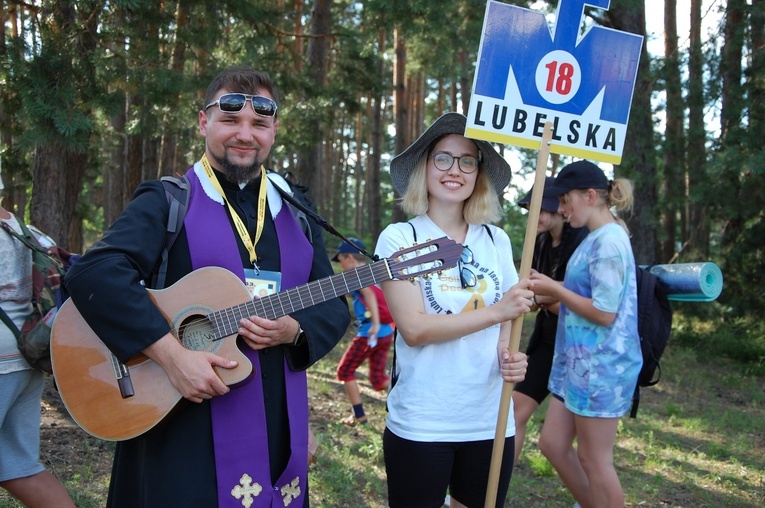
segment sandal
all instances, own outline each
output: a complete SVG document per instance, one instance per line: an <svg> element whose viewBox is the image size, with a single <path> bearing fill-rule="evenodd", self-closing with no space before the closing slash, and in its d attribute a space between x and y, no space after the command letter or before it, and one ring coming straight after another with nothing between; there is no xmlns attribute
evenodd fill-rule
<svg viewBox="0 0 765 508"><path fill-rule="evenodd" d="M347 417L340 420L340 423L350 427L354 427L358 425L363 425L367 423L367 417L366 415L360 418L356 418L353 414Z"/></svg>

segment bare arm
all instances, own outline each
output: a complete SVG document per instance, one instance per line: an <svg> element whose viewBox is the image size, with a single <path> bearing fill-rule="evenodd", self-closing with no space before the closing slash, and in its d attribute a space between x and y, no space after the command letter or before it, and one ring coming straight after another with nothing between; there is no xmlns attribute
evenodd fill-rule
<svg viewBox="0 0 765 508"><path fill-rule="evenodd" d="M616 314L602 311L594 307L592 299L578 294L566 288L559 282L555 281L548 277L537 272L533 272L531 277L534 292L545 297L551 297L567 306L573 312L598 325L607 326L611 324L615 318Z"/></svg>
<svg viewBox="0 0 765 508"><path fill-rule="evenodd" d="M360 290L367 310L370 314L370 327L368 331L368 335L377 335L379 331L380 327L379 308L375 292L370 287L365 287Z"/></svg>

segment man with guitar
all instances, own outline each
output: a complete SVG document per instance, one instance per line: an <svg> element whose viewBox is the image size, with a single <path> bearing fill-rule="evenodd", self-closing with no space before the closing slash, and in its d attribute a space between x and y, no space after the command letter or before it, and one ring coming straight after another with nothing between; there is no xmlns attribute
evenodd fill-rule
<svg viewBox="0 0 765 508"><path fill-rule="evenodd" d="M236 361L211 345L208 332L203 330L191 341L207 344L198 350L174 336L169 319L142 285L158 267L166 239L170 205L160 181L143 182L119 218L69 272L64 283L77 310L114 356L115 368L122 382L137 374L139 357L160 366L168 382L183 398L168 415L144 433L118 443L107 504L111 507L178 507L308 506L307 460L308 410L305 369L328 353L342 337L350 321L347 303L337 296L274 319L256 316L233 317L229 333L243 354ZM201 268L215 266L230 270L259 297L330 276L333 272L318 226L313 221L305 234L274 185L288 186L285 180L266 177L263 165L274 143L277 127L278 92L267 74L247 68L229 68L216 77L208 88L199 116L200 133L205 139L205 153L186 175L191 185L189 205L181 231L168 253L166 287L193 276ZM215 282L205 281L182 292L189 305L215 289ZM250 360L253 372L240 383L226 383L222 378ZM65 377L65 367L54 355L55 375ZM289 188L295 198L311 206L303 194ZM136 385L135 391L153 391Z"/></svg>

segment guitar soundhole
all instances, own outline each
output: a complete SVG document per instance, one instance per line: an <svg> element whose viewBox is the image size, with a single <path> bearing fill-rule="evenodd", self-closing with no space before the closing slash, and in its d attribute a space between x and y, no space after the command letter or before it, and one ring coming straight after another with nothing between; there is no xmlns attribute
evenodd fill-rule
<svg viewBox="0 0 765 508"><path fill-rule="evenodd" d="M216 340L215 330L209 320L201 316L197 316L186 320L185 319L179 328L180 332L180 339L183 345L188 349L198 351L203 350L215 353L219 350L222 345L222 341Z"/></svg>

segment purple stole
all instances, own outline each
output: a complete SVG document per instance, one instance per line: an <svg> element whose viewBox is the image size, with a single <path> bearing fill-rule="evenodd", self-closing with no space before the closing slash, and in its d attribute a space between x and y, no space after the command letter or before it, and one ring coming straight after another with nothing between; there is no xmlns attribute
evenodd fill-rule
<svg viewBox="0 0 765 508"><path fill-rule="evenodd" d="M252 361L254 372L248 379L232 387L228 394L210 399L219 508L282 507L302 508L307 492L308 406L306 372L292 372L285 359L284 367L291 453L286 469L276 481L271 481L263 388L258 352L244 346L243 353ZM226 207L208 198L193 168L186 173L191 183L190 205L184 220L193 269L209 266L223 267L237 274L244 282L244 272L235 234L230 224ZM285 202L281 209L274 219L281 259L282 291L308 282L313 258L313 249Z"/></svg>

